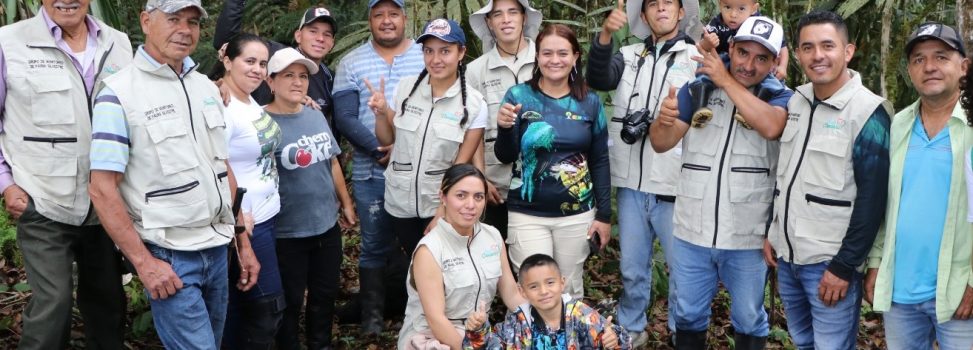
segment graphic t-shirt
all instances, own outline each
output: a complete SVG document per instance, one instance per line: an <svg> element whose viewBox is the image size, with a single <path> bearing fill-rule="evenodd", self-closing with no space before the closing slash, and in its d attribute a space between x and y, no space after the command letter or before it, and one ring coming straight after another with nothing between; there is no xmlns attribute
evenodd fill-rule
<svg viewBox="0 0 973 350"><path fill-rule="evenodd" d="M519 84L509 89L502 103L521 104L521 111L513 128L499 128L495 149L496 157L504 163L515 162L507 202L510 211L545 217L557 217L574 215L596 209L596 219L603 222L610 222L611 213L610 198L610 177L606 122L601 100L594 92L590 92L584 100L578 101L570 95L558 98L550 97L526 84Z"/></svg>
<svg viewBox="0 0 973 350"><path fill-rule="evenodd" d="M340 149L321 111L303 107L300 112L293 114L280 114L268 113L279 126L281 131L281 142L274 152L280 179L281 210L277 219L276 238L299 238L312 236L324 233L335 225L337 221L339 207L332 174L331 159L340 154Z"/></svg>
<svg viewBox="0 0 973 350"><path fill-rule="evenodd" d="M273 152L280 142L280 129L268 114L251 97L248 104L233 98L225 111L226 136L229 154L229 162L239 187L248 189L242 200L242 211L252 213L255 223L259 224L275 216L280 210L280 198L278 192L278 174Z"/></svg>

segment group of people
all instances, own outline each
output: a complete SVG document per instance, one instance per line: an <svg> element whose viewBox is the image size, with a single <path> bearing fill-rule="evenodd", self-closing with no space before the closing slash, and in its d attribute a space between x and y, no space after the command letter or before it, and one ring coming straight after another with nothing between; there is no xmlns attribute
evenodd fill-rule
<svg viewBox="0 0 973 350"><path fill-rule="evenodd" d="M363 335L383 332L388 303L405 294L405 315L397 345L401 349L627 349L645 346L655 238L659 240L669 270L668 325L676 349L705 349L712 302L720 281L729 293L736 349L764 349L769 331L763 293L770 268L775 268L792 341L798 349L855 349L862 299L883 315L889 349L973 348L973 82L961 34L948 25L928 21L915 29L906 46L906 66L919 100L895 114L887 100L864 87L861 75L847 66L856 51L843 18L829 11L812 11L799 19L790 51L781 24L761 15L756 0L720 0L719 12L704 28L696 0L630 0L609 11L585 58L573 29L554 22L541 27L542 14L526 0L492 0L468 18L486 53L466 64L468 37L456 20L431 19L414 40L405 36L405 0L369 0L370 40L343 56L334 72L324 63L340 27L328 8L309 7L294 30L294 48L241 31L245 0L226 0L213 36L220 60L206 77L192 59L206 12L198 0L148 0L139 19L146 41L133 50L127 36L88 14L89 0L44 0L36 17L0 28L0 185L7 210L17 221L17 237L33 293L24 314L20 349L65 348L71 323L73 262L77 262L77 299L89 347L122 349L125 301L119 277L125 268L138 275L149 296L155 329L166 348L330 349L343 255L341 229L360 225L358 313ZM615 325L584 301L584 261L611 240L613 186L617 202L623 288ZM791 51L809 83L790 90L783 82ZM346 185L339 138L352 145L351 185ZM499 294L508 315L491 325L488 308ZM617 48L615 33L626 26L642 42ZM610 116L596 91L612 91ZM299 343L302 312L305 344Z"/></svg>

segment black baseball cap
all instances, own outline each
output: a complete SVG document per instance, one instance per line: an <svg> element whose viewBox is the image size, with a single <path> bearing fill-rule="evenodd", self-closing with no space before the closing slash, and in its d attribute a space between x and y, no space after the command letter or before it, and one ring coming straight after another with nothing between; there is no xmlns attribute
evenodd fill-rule
<svg viewBox="0 0 973 350"><path fill-rule="evenodd" d="M932 39L938 40L943 42L949 47L959 52L963 57L967 56L962 40L959 34L953 27L937 22L927 22L920 25L910 36L906 46L906 55L911 54L913 47L920 42Z"/></svg>
<svg viewBox="0 0 973 350"><path fill-rule="evenodd" d="M312 7L307 9L302 17L299 25L298 30L303 29L303 27L309 24L318 20L322 20L328 23L332 26L332 31L335 32L338 30L336 22L329 10L323 7Z"/></svg>

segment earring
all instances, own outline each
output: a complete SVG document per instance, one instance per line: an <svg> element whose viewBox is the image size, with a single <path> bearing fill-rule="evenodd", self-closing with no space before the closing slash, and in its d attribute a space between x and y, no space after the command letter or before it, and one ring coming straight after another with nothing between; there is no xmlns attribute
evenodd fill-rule
<svg viewBox="0 0 973 350"><path fill-rule="evenodd" d="M570 80L573 81L577 79L576 75L577 76L578 75L577 66L574 66L570 74Z"/></svg>

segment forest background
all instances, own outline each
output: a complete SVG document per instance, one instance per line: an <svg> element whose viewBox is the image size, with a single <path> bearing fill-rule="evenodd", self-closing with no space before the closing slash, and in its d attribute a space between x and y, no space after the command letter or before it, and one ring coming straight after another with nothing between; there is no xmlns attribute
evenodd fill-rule
<svg viewBox="0 0 973 350"><path fill-rule="evenodd" d="M908 77L903 50L912 28L925 21L937 21L956 26L963 35L967 49L973 48L973 0L760 0L762 13L784 24L792 48L798 17L813 9L833 10L846 18L851 39L858 48L849 66L861 73L864 85L887 98L900 110L917 99ZM249 0L242 29L282 43L292 43L293 32L305 7L320 5L329 8L339 25L335 47L325 60L332 69L346 52L369 40L366 1ZM20 315L30 294L16 242L15 223L0 208L0 349L15 348L20 334ZM575 29L585 51L607 15L616 5L616 0L532 0L532 6L542 10L545 22L566 24ZM407 36L413 37L429 18L445 17L460 21L470 39L475 38L468 24L469 14L483 6L488 0L407 0ZM618 266L618 240L613 240L606 252L587 261L586 297L594 303L617 298L622 287ZM124 280L128 303L128 326L126 330L126 345L134 349L161 348L153 329L147 299L137 278ZM144 40L137 18L144 5L144 0L91 0L91 13L130 36L133 46ZM652 292L655 302L648 312L650 317L651 349L667 349L668 331L665 326L667 278L661 254L656 254ZM336 346L346 349L393 349L399 325L393 323L380 337L359 338L356 325L337 325L335 331ZM357 288L357 267L358 245L357 227L343 232L345 254L342 266L342 294L338 303L346 303ZM199 45L193 57L205 73L217 61L212 43L213 30L223 2L214 0L202 0L211 17L203 22ZM710 341L722 348L733 348L728 312L729 298L722 289L714 303L713 321L710 328ZM885 347L880 314L874 313L866 303L863 307L858 342L859 349L881 349ZM794 349L787 335L783 310L774 290L768 286L766 304L773 316L769 348ZM34 16L41 0L0 0L0 26ZM793 87L806 83L793 53L788 68L787 85ZM82 321L75 308L71 347L84 348ZM700 0L701 18L705 21L717 13L717 0ZM625 45L639 41L624 29L614 34L616 42ZM483 49L478 40L470 40L467 61L479 56ZM611 108L610 94L601 93L607 107Z"/></svg>

